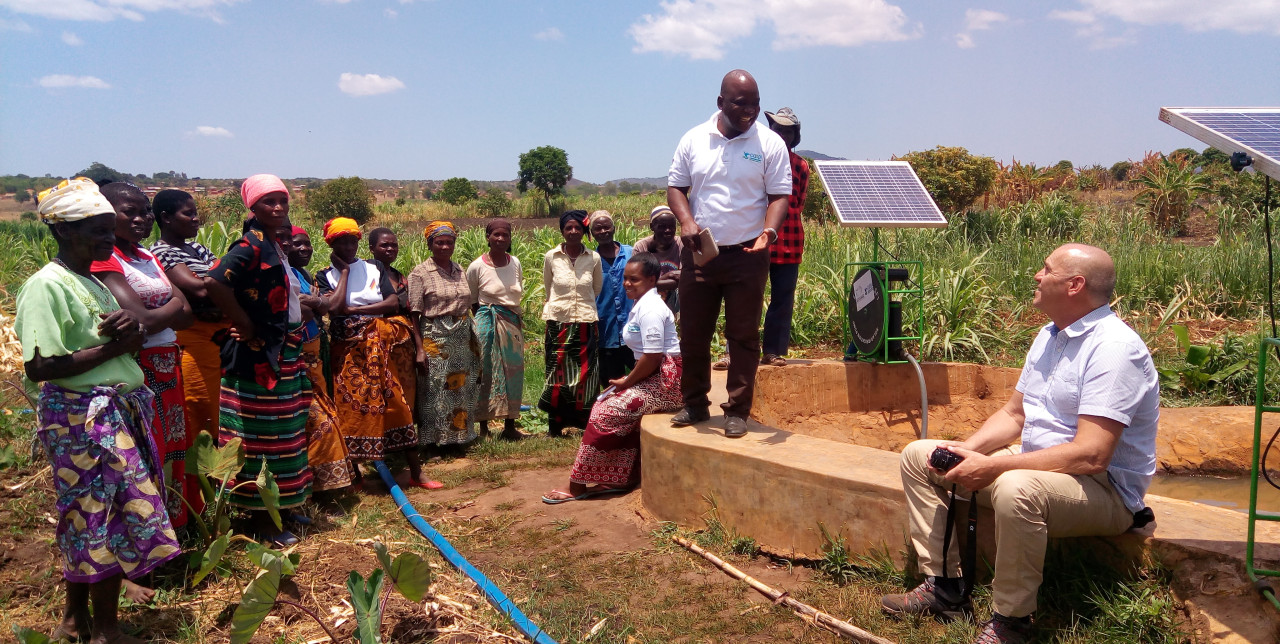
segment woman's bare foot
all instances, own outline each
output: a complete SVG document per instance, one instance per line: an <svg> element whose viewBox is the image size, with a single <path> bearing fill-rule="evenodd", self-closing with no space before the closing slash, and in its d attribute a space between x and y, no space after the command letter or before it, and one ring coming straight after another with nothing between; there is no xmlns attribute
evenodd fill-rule
<svg viewBox="0 0 1280 644"><path fill-rule="evenodd" d="M138 584L126 578L123 583L124 594L127 599L134 603L141 604L150 603L154 597L156 592L155 590Z"/></svg>

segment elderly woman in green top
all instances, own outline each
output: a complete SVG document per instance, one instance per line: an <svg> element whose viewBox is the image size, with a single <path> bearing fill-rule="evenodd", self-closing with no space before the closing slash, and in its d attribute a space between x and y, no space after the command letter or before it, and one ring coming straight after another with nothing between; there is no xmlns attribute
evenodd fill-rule
<svg viewBox="0 0 1280 644"><path fill-rule="evenodd" d="M123 574L135 580L181 554L166 508L160 454L151 433L152 396L133 354L142 348L147 332L133 313L120 308L108 288L91 274L91 263L110 258L115 240L115 210L89 178L75 178L40 194L38 213L58 244L56 258L25 281L18 295L15 328L22 345L25 374L40 385L38 435L52 467L58 517L56 537L67 587L66 609L55 639L134 643L141 641L122 633L117 620L117 602Z"/></svg>

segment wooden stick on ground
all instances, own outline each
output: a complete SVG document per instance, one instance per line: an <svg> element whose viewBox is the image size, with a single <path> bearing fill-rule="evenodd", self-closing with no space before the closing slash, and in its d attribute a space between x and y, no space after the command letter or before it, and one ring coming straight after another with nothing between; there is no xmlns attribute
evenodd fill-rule
<svg viewBox="0 0 1280 644"><path fill-rule="evenodd" d="M810 606L792 598L784 592L776 590L757 580L686 539L679 537L673 537L675 542L709 561L734 578L743 581L775 603L784 604L814 623L859 642L867 644L894 644L892 641L876 636L849 623L835 618Z"/></svg>

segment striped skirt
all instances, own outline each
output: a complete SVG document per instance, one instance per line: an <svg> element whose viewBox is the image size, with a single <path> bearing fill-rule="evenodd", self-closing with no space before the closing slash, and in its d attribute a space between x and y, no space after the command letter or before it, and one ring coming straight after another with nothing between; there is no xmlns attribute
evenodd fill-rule
<svg viewBox="0 0 1280 644"><path fill-rule="evenodd" d="M552 420L566 426L585 427L595 397L600 391L597 348L598 342L598 332L596 323L564 323L548 320L546 324L545 343L545 385L538 403L539 409L546 411Z"/></svg>
<svg viewBox="0 0 1280 644"><path fill-rule="evenodd" d="M524 384L524 354L525 348L520 313L516 310L494 304L484 304L479 307L475 317L475 331L480 351L480 367L477 399L474 414L476 420L514 419L519 417Z"/></svg>
<svg viewBox="0 0 1280 644"><path fill-rule="evenodd" d="M219 441L221 445L234 438L241 438L245 450L246 462L234 483L251 482L232 494L231 501L236 506L252 509L261 509L265 507L253 483L258 477L264 458L280 489L279 507L286 508L301 505L311 493L312 474L308 461L306 424L311 403L311 385L300 356L300 327L294 327L287 336L279 360L279 380L273 389L264 388L251 379L225 375L222 380L219 421Z"/></svg>

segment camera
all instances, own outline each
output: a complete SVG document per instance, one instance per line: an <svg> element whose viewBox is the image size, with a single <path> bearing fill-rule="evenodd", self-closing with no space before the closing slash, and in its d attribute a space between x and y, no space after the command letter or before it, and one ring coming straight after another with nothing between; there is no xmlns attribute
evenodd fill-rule
<svg viewBox="0 0 1280 644"><path fill-rule="evenodd" d="M929 458L929 465L935 469L945 473L961 462L965 458L943 447L937 447L931 454Z"/></svg>

